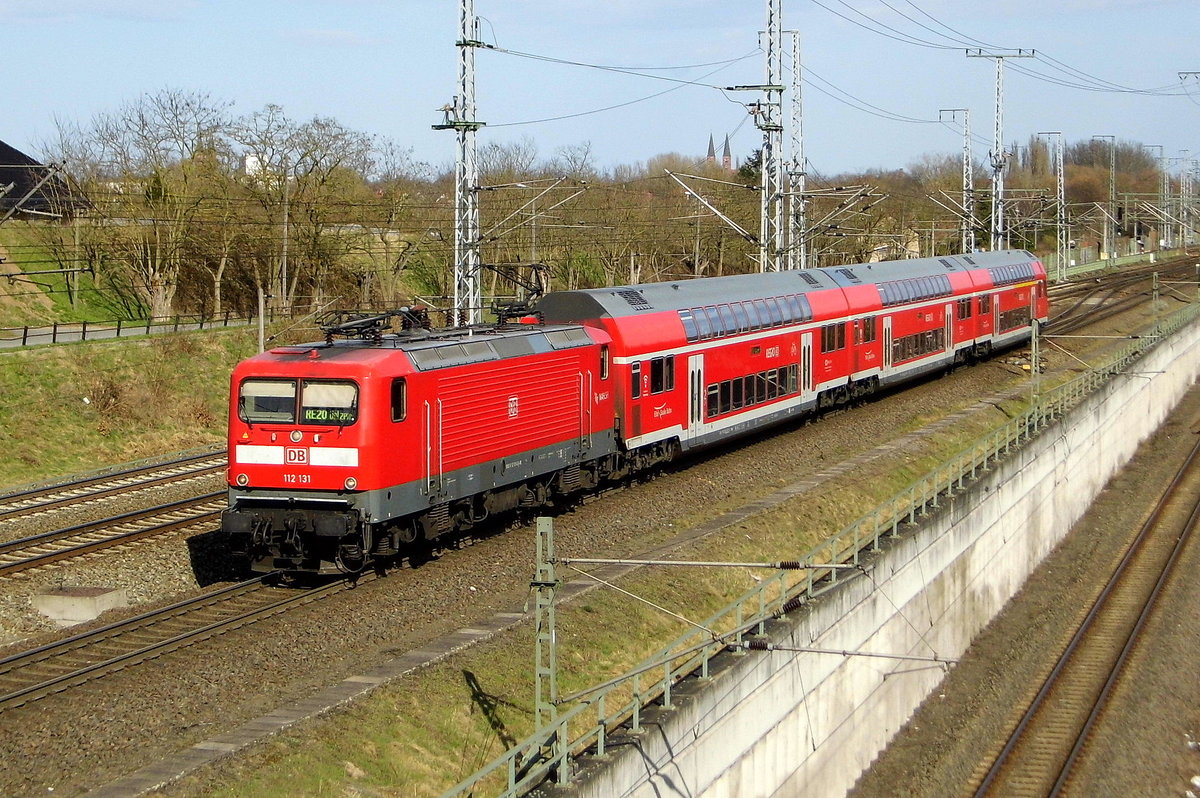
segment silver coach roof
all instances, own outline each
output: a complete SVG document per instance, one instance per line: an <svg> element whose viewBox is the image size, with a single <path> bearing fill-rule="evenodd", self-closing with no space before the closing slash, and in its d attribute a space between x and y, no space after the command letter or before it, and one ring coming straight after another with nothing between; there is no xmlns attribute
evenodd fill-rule
<svg viewBox="0 0 1200 798"><path fill-rule="evenodd" d="M563 322L594 318L631 316L644 312L682 310L710 305L914 278L1029 263L1037 258L1023 249L959 255L766 273L760 273L593 289L552 292L541 299L535 308L547 322Z"/></svg>

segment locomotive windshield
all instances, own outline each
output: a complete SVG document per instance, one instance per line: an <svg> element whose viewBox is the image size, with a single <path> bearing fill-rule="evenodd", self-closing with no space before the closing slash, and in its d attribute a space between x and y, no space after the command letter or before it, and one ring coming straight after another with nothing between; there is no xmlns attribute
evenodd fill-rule
<svg viewBox="0 0 1200 798"><path fill-rule="evenodd" d="M301 424L323 424L345 426L354 424L357 419L358 397L358 386L352 382L342 382L303 380L301 392Z"/></svg>
<svg viewBox="0 0 1200 798"><path fill-rule="evenodd" d="M242 382L239 393L238 409L240 418L249 423L295 423L296 382L292 380L273 380L249 379Z"/></svg>

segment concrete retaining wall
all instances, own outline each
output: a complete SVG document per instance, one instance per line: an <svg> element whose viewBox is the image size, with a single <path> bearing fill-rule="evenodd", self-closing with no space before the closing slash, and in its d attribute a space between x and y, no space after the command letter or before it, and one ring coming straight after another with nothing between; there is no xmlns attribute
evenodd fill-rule
<svg viewBox="0 0 1200 798"><path fill-rule="evenodd" d="M943 511L897 541L869 566L869 576L850 579L787 621L773 624L770 635L780 645L957 657L1076 522L1109 479L1129 460L1140 442L1156 430L1200 373L1198 322L1159 345L1132 368L1138 371L1118 378L962 494L943 504ZM842 796L943 676L941 667L920 662L807 653L755 652L721 657L710 678L680 686L670 710L648 711L643 732L615 740L604 760L585 763L585 776L568 789L571 796L750 798L757 796Z"/></svg>

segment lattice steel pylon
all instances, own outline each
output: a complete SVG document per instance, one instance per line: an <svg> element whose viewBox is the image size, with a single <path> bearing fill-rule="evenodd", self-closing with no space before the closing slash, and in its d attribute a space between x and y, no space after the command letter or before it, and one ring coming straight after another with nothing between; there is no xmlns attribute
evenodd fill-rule
<svg viewBox="0 0 1200 798"><path fill-rule="evenodd" d="M949 113L953 121L959 112L963 114L963 145L961 163L961 183L960 248L963 253L969 253L975 250L975 197L973 159L970 128L970 110L965 108L956 108L952 109L940 109L939 114Z"/></svg>
<svg viewBox="0 0 1200 798"><path fill-rule="evenodd" d="M787 269L808 269L807 225L806 168L803 141L803 112L801 70L800 30L786 31L792 36L790 127L791 148L787 171L788 177L787 205L788 233L786 255Z"/></svg>
<svg viewBox="0 0 1200 798"><path fill-rule="evenodd" d="M446 114L443 123L432 126L436 130L454 130L458 134L455 173L454 280L452 326L481 323L482 319L482 304L480 242L479 185L476 133L485 123L476 120L475 81L475 49L486 45L478 37L479 23L473 12L473 0L460 0L460 31L456 45L459 49L458 93L449 104L440 109Z"/></svg>
<svg viewBox="0 0 1200 798"><path fill-rule="evenodd" d="M1056 183L1056 198L1055 202L1056 220L1056 233L1057 277L1060 281L1065 279L1069 255L1069 224L1067 209L1065 187L1065 162L1063 136L1062 131L1050 131L1037 134L1054 137L1054 172Z"/></svg>
<svg viewBox="0 0 1200 798"><path fill-rule="evenodd" d="M782 36L782 0L766 0L767 22L765 36L766 83L763 87L763 98L758 105L755 125L764 132L761 159L761 172L760 269L764 272L781 270L781 257L785 249L785 194L782 143L783 139L783 127L781 120L783 86L781 82L782 64L781 40Z"/></svg>
<svg viewBox="0 0 1200 798"><path fill-rule="evenodd" d="M1036 51L1023 49L1007 52L986 52L981 49L971 49L966 50L967 57L991 58L996 60L995 116L994 144L989 156L992 167L993 185L993 201L990 225L990 249L994 251L1004 248L1006 244L1006 233L1004 215L1004 174L1010 154L1004 149L1003 136L1003 110L1004 104L1003 71L1004 59L1018 57L1033 57Z"/></svg>

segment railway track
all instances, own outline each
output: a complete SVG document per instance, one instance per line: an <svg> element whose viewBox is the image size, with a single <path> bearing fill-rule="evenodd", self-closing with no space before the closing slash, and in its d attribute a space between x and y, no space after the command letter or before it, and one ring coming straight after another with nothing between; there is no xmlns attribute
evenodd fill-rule
<svg viewBox="0 0 1200 798"><path fill-rule="evenodd" d="M269 575L236 584L1 659L0 664L0 713L86 683L350 588L347 582L339 582L301 590L274 587L266 583Z"/></svg>
<svg viewBox="0 0 1200 798"><path fill-rule="evenodd" d="M226 505L226 492L220 491L131 512L109 518L0 543L0 578L52 563L204 523L215 522Z"/></svg>
<svg viewBox="0 0 1200 798"><path fill-rule="evenodd" d="M1101 722L1116 685L1125 677L1125 663L1138 644L1141 631L1155 609L1159 594L1174 574L1174 564L1200 521L1200 441L1195 447L1124 554L1113 573L999 753L975 769L973 796L1056 796L1066 794L1078 769L1087 759L1089 740Z"/></svg>
<svg viewBox="0 0 1200 798"><path fill-rule="evenodd" d="M1148 300L1152 290L1151 282L1157 273L1164 287L1177 280L1195 281L1197 261L1193 258L1167 263L1128 268L1119 273L1107 275L1102 279L1090 279L1076 282L1056 284L1049 289L1051 305L1055 311L1051 317L1049 331L1053 334L1069 333L1127 311ZM1162 296L1171 296L1170 291L1164 290Z"/></svg>
<svg viewBox="0 0 1200 798"><path fill-rule="evenodd" d="M218 473L226 467L226 456L222 451L190 455L164 463L136 467L117 472L90 476L69 482L28 488L0 495L0 521L152 487L156 487Z"/></svg>

